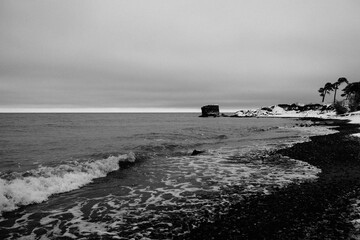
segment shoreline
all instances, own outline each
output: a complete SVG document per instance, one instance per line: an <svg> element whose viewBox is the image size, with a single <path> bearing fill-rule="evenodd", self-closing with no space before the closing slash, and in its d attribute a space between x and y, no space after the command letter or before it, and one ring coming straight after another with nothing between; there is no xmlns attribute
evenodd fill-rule
<svg viewBox="0 0 360 240"><path fill-rule="evenodd" d="M279 189L268 195L257 195L232 206L228 213L224 215L218 215L214 223L203 223L197 228L191 231L188 239L353 239L357 239L358 231L350 221L360 218L354 215L353 203L360 195L360 142L357 137L352 135L360 132L357 122L348 118L336 119L310 118L314 122L328 121L328 126L334 126L339 132L330 135L310 137L311 141L300 143L285 149L278 149L275 153L306 162L323 170L316 181L299 184L291 184L283 189Z"/></svg>

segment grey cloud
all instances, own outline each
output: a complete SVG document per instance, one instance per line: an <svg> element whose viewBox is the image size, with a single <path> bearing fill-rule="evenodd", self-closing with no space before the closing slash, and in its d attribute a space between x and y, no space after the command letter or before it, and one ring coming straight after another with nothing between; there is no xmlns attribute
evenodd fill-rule
<svg viewBox="0 0 360 240"><path fill-rule="evenodd" d="M0 107L12 107L27 105L98 107L193 107L210 102L217 102L232 108L293 101L310 102L320 101L316 90L327 81L334 81L341 76L345 76L351 81L357 81L359 77L357 59L360 53L359 11L360 5L355 1L289 1L285 0L267 1L263 0L249 1L91 1L5 1L0 2L0 92Z"/></svg>

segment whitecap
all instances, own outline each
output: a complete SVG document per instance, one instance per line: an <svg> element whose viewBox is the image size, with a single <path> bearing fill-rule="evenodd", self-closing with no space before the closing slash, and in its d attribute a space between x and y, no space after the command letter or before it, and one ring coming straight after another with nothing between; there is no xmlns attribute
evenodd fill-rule
<svg viewBox="0 0 360 240"><path fill-rule="evenodd" d="M41 167L35 170L29 171L24 174L14 173L12 179L4 179L0 178L0 213L7 211L11 211L16 209L20 206L46 201L50 195L71 191L77 189L89 183L94 179L104 177L110 172L118 170L120 162L135 162L136 157L134 153L130 152L131 153L115 156L111 156L105 159L84 162L80 163L76 162L61 165L54 167Z"/></svg>

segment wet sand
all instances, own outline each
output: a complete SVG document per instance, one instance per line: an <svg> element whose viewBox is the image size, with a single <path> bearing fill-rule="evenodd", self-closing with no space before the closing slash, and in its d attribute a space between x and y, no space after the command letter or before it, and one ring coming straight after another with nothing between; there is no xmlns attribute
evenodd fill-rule
<svg viewBox="0 0 360 240"><path fill-rule="evenodd" d="M322 136L311 137L311 141L297 144L289 148L279 150L273 154L282 154L294 159L302 160L322 170L317 181L308 182L300 184L290 184L288 187L276 190L270 195L259 194L245 199L239 203L232 206L226 214L218 214L214 222L209 223L205 221L197 228L192 230L188 238L193 239L357 239L357 231L351 221L360 218L353 207L355 199L360 198L360 139L351 135L359 132L359 125L349 124L342 121L324 122L320 120L313 119L317 124L336 125L338 133Z"/></svg>

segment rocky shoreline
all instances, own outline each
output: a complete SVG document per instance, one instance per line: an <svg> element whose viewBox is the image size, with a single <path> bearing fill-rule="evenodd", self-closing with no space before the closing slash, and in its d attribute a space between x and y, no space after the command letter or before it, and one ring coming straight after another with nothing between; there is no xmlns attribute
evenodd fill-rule
<svg viewBox="0 0 360 240"><path fill-rule="evenodd" d="M239 110L232 114L228 114L220 113L219 105L208 105L201 107L202 115L201 113L200 117L237 117L241 118L246 117L297 117L317 117L332 116L336 115L335 108L330 104L294 104L280 104L254 109L245 109Z"/></svg>
<svg viewBox="0 0 360 240"><path fill-rule="evenodd" d="M258 195L247 199L231 207L227 214L217 216L215 221L211 223L204 222L197 228L192 230L188 239L360 239L359 230L355 228L356 222L360 217L356 208L360 194L360 139L351 135L359 132L359 125L349 124L343 121L334 120L331 125L337 126L338 133L322 136L311 137L311 141L297 144L289 148L279 150L273 154L280 154L304 161L323 170L317 181L300 184L292 184L285 188L276 190L270 195ZM318 118L316 122L322 122Z"/></svg>
<svg viewBox="0 0 360 240"><path fill-rule="evenodd" d="M312 116L314 117L324 115L336 115L335 110L332 105L320 104L297 104L280 104L267 107L263 107L258 109L240 110L236 112L229 117L307 117Z"/></svg>

